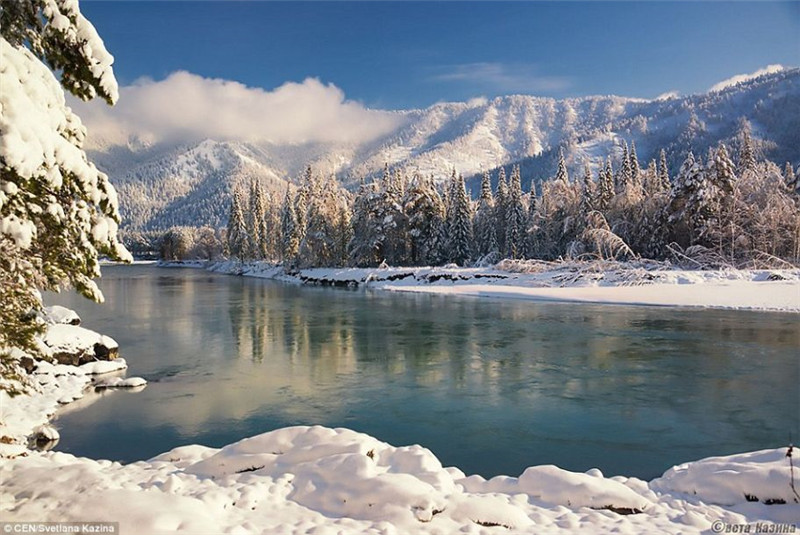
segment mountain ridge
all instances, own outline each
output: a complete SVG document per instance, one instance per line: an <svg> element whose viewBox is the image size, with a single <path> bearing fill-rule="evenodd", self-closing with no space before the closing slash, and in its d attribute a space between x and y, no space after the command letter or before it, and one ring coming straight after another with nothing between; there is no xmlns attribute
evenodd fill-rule
<svg viewBox="0 0 800 535"><path fill-rule="evenodd" d="M585 163L594 168L608 155L618 152L623 141L635 143L643 166L663 148L667 152L669 165L674 171L690 149L703 156L708 148L722 142L735 145L742 120L750 123L762 155L779 163L800 164L800 69L792 68L760 76L711 92L649 100L611 95L558 99L525 95L512 95L461 102L442 102L427 108L395 111L404 119L394 130L365 143L340 142L283 144L237 140L209 139L151 143L131 137L126 145L93 146L91 139L87 148L90 156L119 189L124 227L139 230L161 230L174 224L223 226L232 187L255 178L264 181L273 192L285 191L289 183L296 182L308 164L324 175L335 174L343 186L350 188L382 172L384 164L444 180L455 169L466 176L473 192L480 172L520 163L526 188L532 180L546 180L555 172L554 155L563 148L571 173L581 172Z"/></svg>

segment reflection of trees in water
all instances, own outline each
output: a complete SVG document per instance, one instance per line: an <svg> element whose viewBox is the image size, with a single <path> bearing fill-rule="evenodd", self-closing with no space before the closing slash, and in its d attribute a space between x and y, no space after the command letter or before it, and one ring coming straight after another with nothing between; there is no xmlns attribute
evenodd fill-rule
<svg viewBox="0 0 800 535"><path fill-rule="evenodd" d="M678 413L712 411L731 412L759 403L769 406L777 390L796 399L796 374L786 374L786 348L800 345L798 330L789 320L771 322L759 317L748 324L725 312L655 310L651 308L548 305L520 302L480 302L473 299L288 287L256 281L243 286L241 300L231 300L230 314L240 356L260 360L280 356L289 374L304 374L313 384L331 386L347 381L424 386L428 395L480 395L485 403L535 404L543 398L573 399L589 407L600 407L630 419L653 407ZM773 351L782 362L770 363Z"/></svg>

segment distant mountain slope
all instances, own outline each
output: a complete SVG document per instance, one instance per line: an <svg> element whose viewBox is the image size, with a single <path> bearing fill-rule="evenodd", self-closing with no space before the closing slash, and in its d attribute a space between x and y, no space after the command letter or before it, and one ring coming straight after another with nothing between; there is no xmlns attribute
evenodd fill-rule
<svg viewBox="0 0 800 535"><path fill-rule="evenodd" d="M623 140L635 143L643 166L663 147L674 170L689 149L701 155L720 142L734 144L741 119L750 121L764 157L783 163L800 164L800 69L789 69L756 78L716 92L655 100L602 96L560 100L519 95L457 103L441 103L422 110L399 111L403 124L390 133L370 143L283 145L207 140L192 143L147 145L133 138L126 146L104 146L99 141L89 147L91 156L119 189L125 226L136 229L161 229L174 224L222 226L225 222L232 185L255 177L281 192L310 164L323 174L335 173L343 185L353 187L360 178L380 174L384 164L445 178L453 168L468 177L514 163L521 163L525 188L531 179L542 180L554 174L556 152L563 147L572 173L580 172L586 162L594 166L620 146Z"/></svg>

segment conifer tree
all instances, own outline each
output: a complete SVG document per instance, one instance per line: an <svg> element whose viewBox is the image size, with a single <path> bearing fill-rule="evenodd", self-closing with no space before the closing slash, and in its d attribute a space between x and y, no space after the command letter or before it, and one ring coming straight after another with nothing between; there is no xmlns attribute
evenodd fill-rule
<svg viewBox="0 0 800 535"><path fill-rule="evenodd" d="M604 212L608 209L614 197L614 188L613 169L611 163L610 157L607 157L605 168L601 165L598 178L598 196L595 205L597 209Z"/></svg>
<svg viewBox="0 0 800 535"><path fill-rule="evenodd" d="M0 107L0 304L0 376L17 380L10 354L19 348L35 356L39 353L34 338L44 327L31 319L42 306L40 291L73 287L83 296L101 303L104 297L93 279L100 276L99 258L102 254L114 260L131 261L131 256L118 239L117 233L120 220L116 193L107 176L90 163L83 149L86 132L80 120L65 103L64 90L85 101L98 97L113 106L119 91L112 67L113 60L93 26L80 12L78 3L64 0L3 1L0 7L0 90L4 102ZM10 383L0 382L0 389L16 390Z"/></svg>
<svg viewBox="0 0 800 535"><path fill-rule="evenodd" d="M281 254L284 264L292 264L295 260L298 254L301 240L298 228L297 216L295 210L295 200L292 196L288 186L281 210Z"/></svg>
<svg viewBox="0 0 800 535"><path fill-rule="evenodd" d="M495 208L494 199L492 193L490 176L488 171L483 174L481 185L481 194L477 206L474 228L476 236L477 248L477 256L481 258L491 254L495 254L499 253L496 235Z"/></svg>
<svg viewBox="0 0 800 535"><path fill-rule="evenodd" d="M631 184L636 188L642 188L641 170L636 151L635 141L632 141L629 156L629 162L631 177Z"/></svg>
<svg viewBox="0 0 800 535"><path fill-rule="evenodd" d="M597 195L596 186L592 178L591 168L587 162L584 169L583 183L582 184L581 207L581 211L583 214L587 214L595 209L595 199Z"/></svg>
<svg viewBox="0 0 800 535"><path fill-rule="evenodd" d="M495 208L496 236L499 248L502 252L506 252L506 214L508 202L508 184L505 171L502 166L498 173L498 180L496 193Z"/></svg>
<svg viewBox="0 0 800 535"><path fill-rule="evenodd" d="M511 175L507 199L507 204L505 213L506 217L506 255L510 258L514 259L523 257L525 249L527 222L527 214L523 202L521 184L521 175L519 166L514 166ZM560 181L564 181L566 175L562 175Z"/></svg>
<svg viewBox="0 0 800 535"><path fill-rule="evenodd" d="M451 193L452 197L451 204L452 213L448 214L449 261L462 266L467 265L472 257L473 233L472 222L473 218L470 199L467 193L463 176L459 175L455 181Z"/></svg>
<svg viewBox="0 0 800 535"><path fill-rule="evenodd" d="M702 235L710 215L711 209L708 196L709 186L705 168L701 163L696 161L692 152L689 152L676 178L673 188L669 208L669 222L673 228L674 241L685 247L691 245L700 244Z"/></svg>
<svg viewBox="0 0 800 535"><path fill-rule="evenodd" d="M407 219L409 242L409 262L414 265L436 265L446 258L444 254L445 243L443 239L445 235L445 206L434 184L432 177L425 179L416 174L410 186L406 191L403 200L403 208Z"/></svg>
<svg viewBox="0 0 800 535"><path fill-rule="evenodd" d="M558 164L555 180L564 182L565 183L569 183L569 177L566 165L565 160L563 149L559 149L559 153Z"/></svg>
<svg viewBox="0 0 800 535"><path fill-rule="evenodd" d="M248 231L243 209L244 202L240 188L236 187L233 192L232 197L227 229L227 235L228 249L231 256L240 260L250 260L250 255L249 238Z"/></svg>
<svg viewBox="0 0 800 535"><path fill-rule="evenodd" d="M626 190L631 182L631 169L627 143L623 141L623 153L621 161L621 165L615 177L615 194L623 194Z"/></svg>
<svg viewBox="0 0 800 535"><path fill-rule="evenodd" d="M749 123L744 121L741 127L739 136L740 140L739 163L739 173L742 174L747 171L751 171L755 170L756 162L751 134L751 129Z"/></svg>
<svg viewBox="0 0 800 535"><path fill-rule="evenodd" d="M526 258L535 258L537 255L537 250L538 204L536 190L535 181L531 179L531 188L528 197L528 211L526 220L525 237L526 242L525 251Z"/></svg>
<svg viewBox="0 0 800 535"><path fill-rule="evenodd" d="M249 256L254 259L261 260L266 259L268 254L267 247L267 235L266 223L267 209L265 196L263 188L259 181L253 179L250 186L249 211L246 218L249 238Z"/></svg>
<svg viewBox="0 0 800 535"><path fill-rule="evenodd" d="M666 154L664 149L661 149L660 153L659 162L659 169L658 174L661 184L662 190L668 191L671 187L671 182L668 168L666 160Z"/></svg>

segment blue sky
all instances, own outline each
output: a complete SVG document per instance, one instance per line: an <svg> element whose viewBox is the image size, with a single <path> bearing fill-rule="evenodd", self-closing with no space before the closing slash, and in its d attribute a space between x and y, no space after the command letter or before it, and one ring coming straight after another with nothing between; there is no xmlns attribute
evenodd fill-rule
<svg viewBox="0 0 800 535"><path fill-rule="evenodd" d="M800 66L800 3L796 2L220 2L83 2L80 6L115 56L115 71L121 84L127 85L144 76L160 81L175 71L187 71L206 78L219 78L267 89L313 77L342 89L346 97L373 108L392 109L424 107L436 102L519 93L558 97L607 94L649 98L674 89L683 94L705 91L716 82L772 64Z"/></svg>

